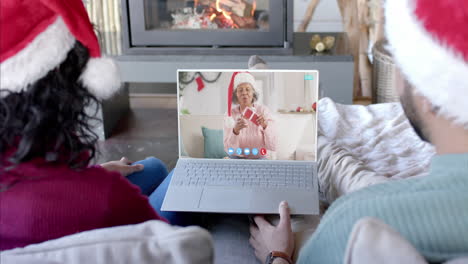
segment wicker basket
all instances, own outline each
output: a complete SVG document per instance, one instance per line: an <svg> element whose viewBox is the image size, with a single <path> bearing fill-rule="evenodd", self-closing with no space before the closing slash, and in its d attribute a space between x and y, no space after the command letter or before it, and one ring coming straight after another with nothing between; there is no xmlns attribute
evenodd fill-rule
<svg viewBox="0 0 468 264"><path fill-rule="evenodd" d="M374 103L395 102L399 100L395 87L396 70L395 65L392 58L390 54L385 48L388 42L384 41L379 41L374 44L373 50L373 75L372 90L373 94L372 97Z"/></svg>

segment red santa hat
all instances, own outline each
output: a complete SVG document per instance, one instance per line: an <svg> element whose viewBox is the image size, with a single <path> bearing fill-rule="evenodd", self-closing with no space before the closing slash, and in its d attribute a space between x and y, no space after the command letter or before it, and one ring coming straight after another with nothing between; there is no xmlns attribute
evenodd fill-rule
<svg viewBox="0 0 468 264"><path fill-rule="evenodd" d="M255 79L253 75L251 73L247 72L234 72L231 78L230 85L229 83L228 90L228 117L226 120L226 126L229 127L234 127L235 125L235 121L232 117L231 108L232 110L232 98L234 91L234 89L238 87L238 85L239 85L243 83L249 83L255 90Z"/></svg>
<svg viewBox="0 0 468 264"><path fill-rule="evenodd" d="M73 48L77 40L88 49L90 58L80 78L83 85L99 99L104 99L109 97L121 87L118 68L112 59L102 57L97 37L94 32L82 0L1 0L0 5L0 89L18 92L25 90L27 86L34 83L43 77L50 71L60 65L66 58L69 51Z"/></svg>
<svg viewBox="0 0 468 264"><path fill-rule="evenodd" d="M435 106L440 107L440 114L456 123L468 128L468 11L468 0L453 0L449 1L433 0L387 0L386 7L386 33L390 45L389 49L392 53L397 64L410 82L420 94L427 98Z"/></svg>

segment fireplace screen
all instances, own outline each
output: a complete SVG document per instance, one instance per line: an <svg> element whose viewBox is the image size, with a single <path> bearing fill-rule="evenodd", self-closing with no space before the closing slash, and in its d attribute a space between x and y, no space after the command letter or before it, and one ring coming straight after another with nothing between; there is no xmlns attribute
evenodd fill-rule
<svg viewBox="0 0 468 264"><path fill-rule="evenodd" d="M159 29L166 30L221 30L252 31L269 31L269 0L194 0L190 1L178 0L173 1L163 0L145 0L145 28L148 30L155 30Z"/></svg>
<svg viewBox="0 0 468 264"><path fill-rule="evenodd" d="M124 22L129 24L129 33L130 47L250 47L284 47L288 42L288 33L293 31L288 29L292 22L292 0L287 0L123 0L124 10L129 17L124 17Z"/></svg>

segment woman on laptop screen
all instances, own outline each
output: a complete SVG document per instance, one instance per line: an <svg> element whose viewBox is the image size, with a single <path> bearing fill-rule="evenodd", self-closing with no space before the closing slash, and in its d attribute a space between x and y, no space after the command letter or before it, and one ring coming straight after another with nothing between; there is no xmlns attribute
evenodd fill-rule
<svg viewBox="0 0 468 264"><path fill-rule="evenodd" d="M229 87L228 94L232 95L228 99L228 111L225 115L224 130L224 134L223 138L225 151L228 153L230 158L239 159L239 158L252 159L264 159L268 158L268 152L276 150L277 138L275 127L275 123L269 109L264 105L258 103L258 94L255 88L255 79L253 75L247 72L234 72Z"/></svg>

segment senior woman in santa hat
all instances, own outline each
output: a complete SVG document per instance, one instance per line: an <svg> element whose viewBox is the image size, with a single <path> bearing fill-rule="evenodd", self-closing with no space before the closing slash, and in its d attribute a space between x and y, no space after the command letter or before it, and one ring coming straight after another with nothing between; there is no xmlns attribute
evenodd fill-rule
<svg viewBox="0 0 468 264"><path fill-rule="evenodd" d="M269 152L276 150L277 139L274 119L267 107L258 103L258 94L255 89L255 79L253 75L247 72L235 72L232 77L228 92L228 112L226 113L224 125L224 148L231 158L247 158L251 159L266 158ZM237 153L237 149L243 150L241 154Z"/></svg>

